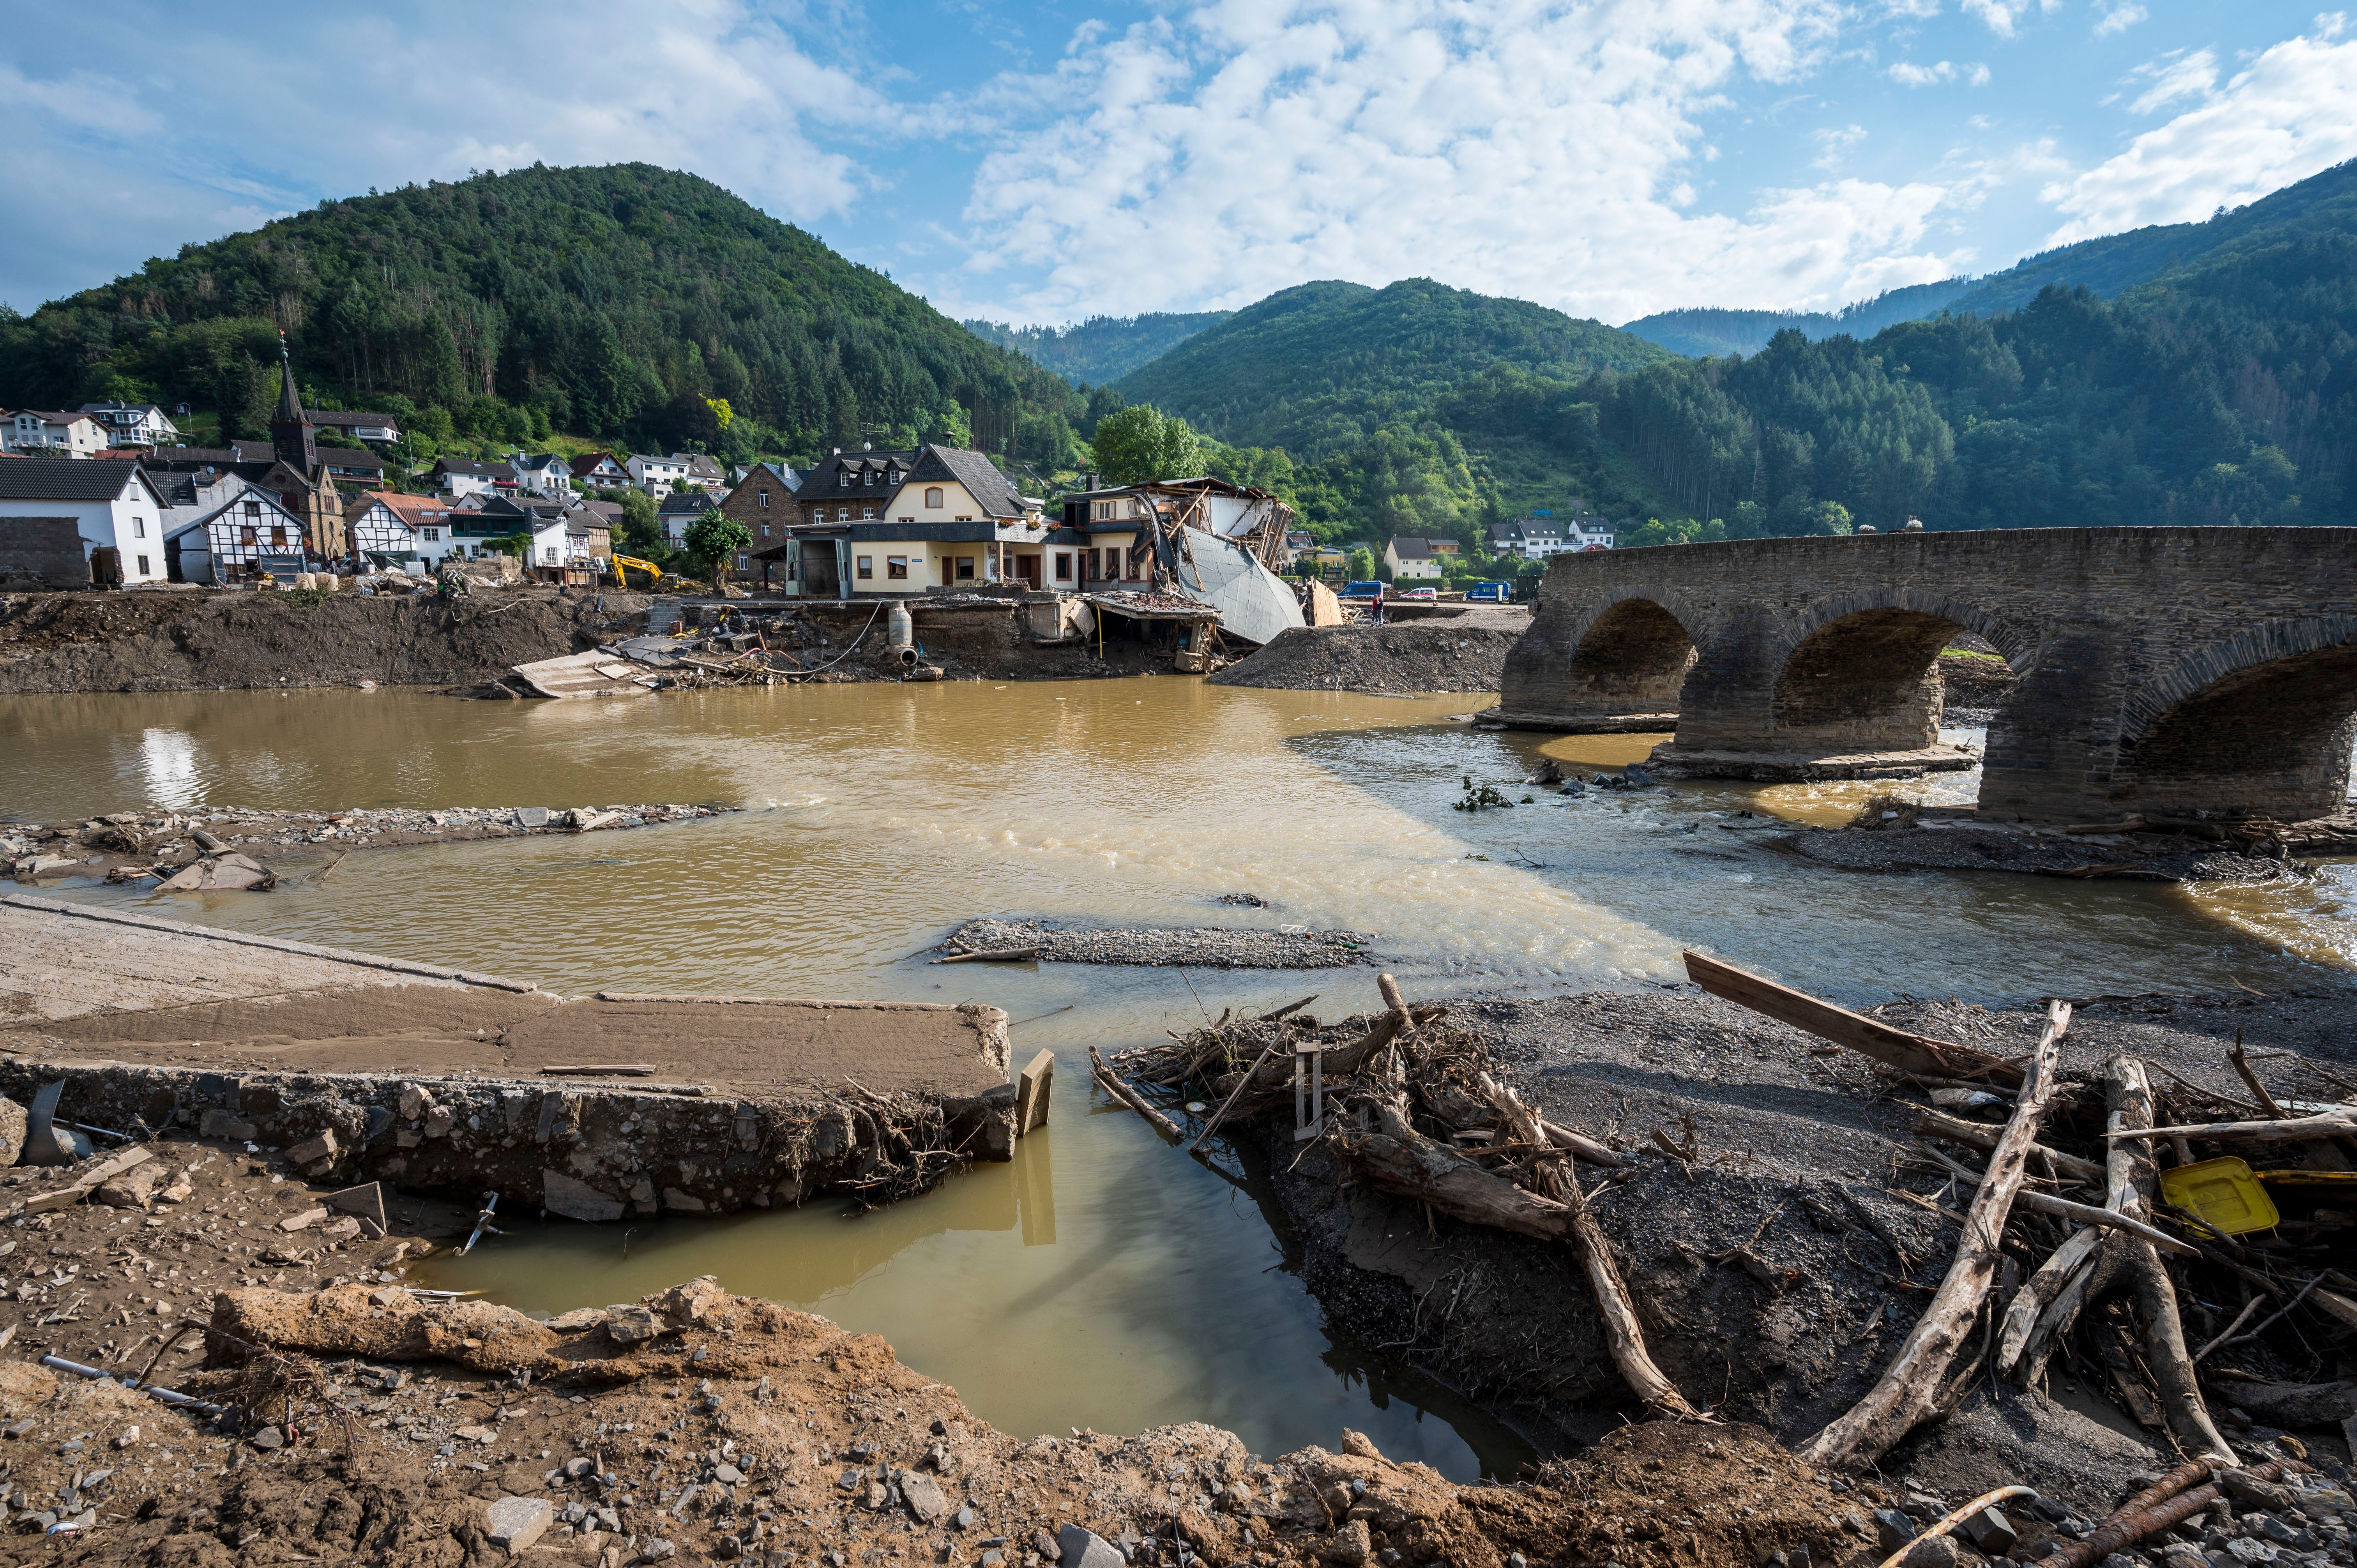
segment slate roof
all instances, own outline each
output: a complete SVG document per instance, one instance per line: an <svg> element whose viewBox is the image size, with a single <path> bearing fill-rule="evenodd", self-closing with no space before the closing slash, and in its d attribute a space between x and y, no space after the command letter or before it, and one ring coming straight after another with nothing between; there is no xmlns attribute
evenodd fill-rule
<svg viewBox="0 0 2357 1568"><path fill-rule="evenodd" d="M1394 537L1389 542L1391 552L1401 561L1429 559L1431 554L1428 543L1424 538Z"/></svg>
<svg viewBox="0 0 2357 1568"><path fill-rule="evenodd" d="M119 498L128 481L135 478L154 494L156 489L136 462L27 456L16 462L0 464L0 499L105 501Z"/></svg>
<svg viewBox="0 0 2357 1568"><path fill-rule="evenodd" d="M664 497L658 507L658 517L700 513L716 508L717 502L709 494L701 490L692 490L684 492L674 492Z"/></svg>
<svg viewBox="0 0 2357 1568"><path fill-rule="evenodd" d="M984 515L995 518L1019 518L1028 511L1011 481L980 452L933 444L920 448L834 453L808 471L794 494L799 500L825 501L856 496L888 502L903 485L949 480L963 485ZM862 478L875 472L883 483L843 485L836 477L846 470Z"/></svg>
<svg viewBox="0 0 2357 1568"><path fill-rule="evenodd" d="M512 470L507 463L490 463L473 460L444 457L437 461L433 471L451 474L488 478L512 477Z"/></svg>

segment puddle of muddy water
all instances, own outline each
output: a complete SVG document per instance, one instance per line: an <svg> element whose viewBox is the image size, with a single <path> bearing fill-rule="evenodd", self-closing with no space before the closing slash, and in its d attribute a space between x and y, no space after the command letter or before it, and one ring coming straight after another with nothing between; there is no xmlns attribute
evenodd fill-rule
<svg viewBox="0 0 2357 1568"><path fill-rule="evenodd" d="M324 883L300 870L268 895L154 896L69 881L47 892L185 919L534 978L562 993L605 988L994 1004L1010 1014L1018 1060L1048 1047L1061 1063L1049 1131L1010 1166L977 1168L927 1197L850 1222L832 1208L642 1227L624 1245L620 1227L521 1227L440 1277L542 1311L622 1300L699 1273L888 1337L911 1365L958 1388L978 1414L1011 1431L1120 1430L1197 1418L1233 1427L1261 1452L1336 1441L1346 1424L1460 1477L1522 1456L1513 1436L1367 1348L1329 1340L1256 1196L1163 1146L1135 1117L1091 1107L1084 1047L1121 1050L1233 1005L1275 1006L1316 991L1324 1016L1377 1005L1370 970L1244 974L1065 966L932 969L919 955L974 914L1031 913L1126 925L1321 926L1369 931L1410 993L1551 991L1679 979L1678 949L1694 945L1844 1001L1879 1002L1896 992L1977 999L2345 983L2353 885L2345 866L2309 885L2197 890L1983 875L1852 875L1761 846L1762 831L1720 832L1739 810L1821 822L1846 819L1868 788L1692 782L1569 800L1517 787L1542 751L1599 771L1641 759L1657 736L1544 737L1439 722L1480 702L1258 691L1161 678L1090 683L769 688L602 703L470 703L404 691L0 698L0 810L21 821L156 806L564 806L668 799L750 807L719 820L627 832L354 854ZM1472 814L1451 811L1468 775L1533 803ZM1973 774L1901 787L1930 799L1971 799ZM1244 892L1269 908L1220 907Z"/></svg>

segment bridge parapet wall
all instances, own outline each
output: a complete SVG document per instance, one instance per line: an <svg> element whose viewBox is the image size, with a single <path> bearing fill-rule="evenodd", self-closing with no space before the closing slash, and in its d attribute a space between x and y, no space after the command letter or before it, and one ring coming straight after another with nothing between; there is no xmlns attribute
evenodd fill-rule
<svg viewBox="0 0 2357 1568"><path fill-rule="evenodd" d="M1981 797L1984 811L2031 820L2114 820L2126 811L2312 816L2336 810L2346 794L2351 720L2357 709L2357 529L2123 528L1953 532L1736 542L1558 556L1551 564L1533 626L1505 662L1500 714L1511 723L1558 729L1669 728L1674 713L1674 754L1755 759L1760 768L1847 750L1896 751L1923 745L1938 715L1937 650L1960 631L1974 631L2002 651L2018 682L1991 727Z"/></svg>

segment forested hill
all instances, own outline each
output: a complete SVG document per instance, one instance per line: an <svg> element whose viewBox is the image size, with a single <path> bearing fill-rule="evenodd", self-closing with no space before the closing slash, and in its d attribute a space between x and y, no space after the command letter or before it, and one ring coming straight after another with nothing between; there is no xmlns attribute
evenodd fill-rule
<svg viewBox="0 0 2357 1568"><path fill-rule="evenodd" d="M1361 443L1387 423L1414 413L1494 364L1554 379L1666 360L1667 351L1610 328L1527 302L1483 295L1412 278L1378 289L1344 282L1314 282L1272 295L1114 383L1124 397L1178 413L1222 440L1244 446L1285 446L1295 456L1316 459Z"/></svg>
<svg viewBox="0 0 2357 1568"><path fill-rule="evenodd" d="M726 454L967 433L996 450L1003 436L1045 467L1075 455L1069 418L1083 412L1072 387L1022 357L982 341L891 282L698 177L640 165L559 169L540 166L347 199L205 245L0 326L0 405L61 406L113 395L221 408L231 430L267 417L279 328L288 330L298 372L316 404L388 408L424 431L525 440L554 428L665 449L694 440Z"/></svg>
<svg viewBox="0 0 2357 1568"><path fill-rule="evenodd" d="M1232 312L1211 311L1188 314L1148 313L1131 317L1098 316L1064 328L1013 327L1004 323L969 317L963 324L978 337L1029 356L1042 366L1077 383L1093 385L1111 381L1165 353L1187 338L1227 319Z"/></svg>
<svg viewBox="0 0 2357 1568"><path fill-rule="evenodd" d="M2046 287L2019 309L1989 317L1952 315L1895 326L1867 341L1781 333L1760 356L1663 366L1583 386L1605 435L1636 457L1707 537L1846 531L1857 521L1889 527L1914 514L1932 528L2183 523L2357 522L2350 465L2357 450L2357 212L2344 168L2319 178L2345 193L2277 205L2278 221L2244 224L2201 253L2106 302L2089 288Z"/></svg>
<svg viewBox="0 0 2357 1568"><path fill-rule="evenodd" d="M1620 329L1689 357L1705 358L1760 352L1779 331L1792 329L1813 340L1844 333L1863 338L1896 323L1930 317L1977 285L1975 280L1961 277L1892 290L1830 313L1700 307L1658 313L1626 323Z"/></svg>

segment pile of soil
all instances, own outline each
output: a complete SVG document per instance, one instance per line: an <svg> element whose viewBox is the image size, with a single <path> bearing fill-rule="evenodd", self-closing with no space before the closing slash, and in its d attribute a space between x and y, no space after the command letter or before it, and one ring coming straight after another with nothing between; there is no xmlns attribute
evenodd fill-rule
<svg viewBox="0 0 2357 1568"><path fill-rule="evenodd" d="M592 631L646 608L644 595L533 588L478 591L449 605L427 596L298 595L223 591L53 594L0 596L0 694L113 691L133 692L382 684L449 684L487 681L512 667L595 646Z"/></svg>
<svg viewBox="0 0 2357 1568"><path fill-rule="evenodd" d="M1485 693L1498 691L1505 656L1530 623L1529 611L1518 608L1482 608L1459 617L1390 624L1288 629L1260 650L1209 679L1211 683L1275 689L1337 690L1380 695L1404 695L1432 693Z"/></svg>
<svg viewBox="0 0 2357 1568"><path fill-rule="evenodd" d="M1860 1558L1881 1492L1810 1472L1756 1429L1641 1424L1514 1486L1456 1487L1425 1466L1390 1462L1360 1434L1264 1462L1228 1432L1192 1423L1119 1439L1083 1430L1025 1439L993 1430L944 1386L899 1363L886 1341L696 1280L623 1306L587 1307L543 1321L481 1302L419 1302L401 1279L415 1258L464 1232L463 1211L399 1199L391 1235L367 1241L284 1229L320 1197L270 1153L173 1141L152 1146L170 1185L18 1220L0 1266L17 1280L0 1310L18 1359L0 1359L0 1423L9 1439L0 1488L19 1530L48 1530L44 1562L186 1566L285 1558L453 1568L521 1554L586 1568L657 1562L1083 1563L1107 1543L1132 1563L1454 1563L1468 1568L1617 1561L1631 1568L1757 1562L1808 1543L1821 1563ZM153 1381L221 1406L221 1413L167 1405L126 1388L161 1351ZM98 1381L35 1365L41 1351L107 1371ZM45 1187L71 1174L17 1171L3 1180ZM500 1532L521 1519L528 1533L508 1547Z"/></svg>
<svg viewBox="0 0 2357 1568"><path fill-rule="evenodd" d="M1367 950L1373 938L1357 932L1207 928L1123 929L985 918L968 922L949 936L943 949L947 954L1036 949L1039 961L1166 967L1170 966L1233 969L1308 969L1346 967L1372 962Z"/></svg>

